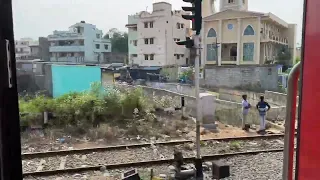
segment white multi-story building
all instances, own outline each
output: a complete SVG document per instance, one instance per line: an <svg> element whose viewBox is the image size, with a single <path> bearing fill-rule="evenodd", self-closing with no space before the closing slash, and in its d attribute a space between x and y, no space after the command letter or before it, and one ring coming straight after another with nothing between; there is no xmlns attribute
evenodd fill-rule
<svg viewBox="0 0 320 180"><path fill-rule="evenodd" d="M89 24L82 21L79 23L77 23L71 26L68 31L54 31L53 34L48 36L48 40L50 44L49 50L50 54L50 61L55 62L61 62L84 63L101 63L106 60L107 54L111 52L111 43L109 39L103 39L103 33L101 30L97 29L95 25Z"/></svg>
<svg viewBox="0 0 320 180"><path fill-rule="evenodd" d="M180 16L187 13L183 11L172 10L172 5L165 2L153 3L153 10L151 13L143 11L135 15L128 15L128 24L125 26L128 28L129 64L136 64L142 66L154 66L177 65L184 65L188 63L189 59L189 50L182 46L176 45L175 41L184 41L187 33L190 31L190 21L184 19Z"/></svg>
<svg viewBox="0 0 320 180"><path fill-rule="evenodd" d="M31 38L21 38L20 40L16 40L15 43L15 47L16 59L21 60L26 60L31 58L31 50L30 46L37 44L38 42L35 41Z"/></svg>

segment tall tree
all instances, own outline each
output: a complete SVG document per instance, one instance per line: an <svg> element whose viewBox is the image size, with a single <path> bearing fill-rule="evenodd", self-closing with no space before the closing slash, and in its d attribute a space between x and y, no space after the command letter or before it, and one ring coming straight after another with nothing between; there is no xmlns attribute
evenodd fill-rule
<svg viewBox="0 0 320 180"><path fill-rule="evenodd" d="M278 49L278 51L276 63L279 64L285 65L285 66L293 64L292 63L292 55L289 48L287 46L283 45L279 45L277 49Z"/></svg>
<svg viewBox="0 0 320 180"><path fill-rule="evenodd" d="M115 28L111 28L108 33L103 37L106 39L110 39L111 41L112 48L112 52L121 53L128 53L128 34L126 32L122 32Z"/></svg>

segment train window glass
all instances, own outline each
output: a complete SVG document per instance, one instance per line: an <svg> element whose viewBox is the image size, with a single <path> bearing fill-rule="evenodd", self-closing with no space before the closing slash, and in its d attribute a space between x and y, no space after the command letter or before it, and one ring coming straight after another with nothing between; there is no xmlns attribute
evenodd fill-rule
<svg viewBox="0 0 320 180"><path fill-rule="evenodd" d="M0 47L5 46L8 39L11 53L7 53L5 48L0 50L0 128L0 141L10 145L12 153L19 149L19 155L10 155L10 150L0 152L9 154L6 163L12 159L12 163L19 161L25 175L47 179L97 179L101 176L118 179L140 175L143 180L153 167L154 179L166 179L168 160L175 154L179 160L179 150L187 157L195 156L193 152L197 152L197 144L192 141L199 142L201 157L207 157L213 154L241 152L270 149L281 147L269 139L250 142L241 138L223 142L221 138L232 138L245 135L271 133L267 129L270 125L264 120L273 120L282 127L283 121L280 115L285 105L283 96L287 91L288 71L282 72L279 67L290 69L300 58L301 51L298 47L301 42L302 13L301 0L275 0L251 2L243 0L231 0L222 2L220 15L209 16L202 22L201 39L201 50L178 45L174 41L184 41L186 32L193 40L192 21L186 20L182 16L185 12L181 11L182 2L170 5L166 2L144 2L143 7L131 0L120 0L110 7L111 0L45 1L31 0L25 1L1 0L12 1L12 10L1 3L0 7L7 15L0 19ZM247 160L228 159L228 163L237 164L236 170L244 168L244 172L260 168L261 159L266 161L264 165L273 164L265 155L249 155ZM261 112L254 108L244 109L242 95L247 94L247 100L251 107L256 107L261 91L272 108L268 113ZM197 117L196 84L200 84L201 99L199 103L202 120L200 131L202 140L196 141L196 124L193 119ZM280 179L277 174L262 174L267 177L252 175L252 179ZM241 172L230 179L245 179L247 174ZM199 76L195 74L196 59L200 59ZM202 6L203 12L211 12L214 7ZM17 148L9 143L18 142L19 138L21 142ZM279 160L278 155L270 155L270 159ZM274 4L288 9L275 9ZM207 36L214 29L214 38ZM214 145L207 138L216 138ZM208 52L215 58L207 60ZM280 166L276 165L273 172L278 172ZM4 135L11 135L8 139L3 140ZM248 166L247 161L258 166ZM124 165L132 163L128 170ZM160 163L151 166L155 160ZM238 12L228 13L230 9ZM51 176L47 176L50 170Z"/></svg>

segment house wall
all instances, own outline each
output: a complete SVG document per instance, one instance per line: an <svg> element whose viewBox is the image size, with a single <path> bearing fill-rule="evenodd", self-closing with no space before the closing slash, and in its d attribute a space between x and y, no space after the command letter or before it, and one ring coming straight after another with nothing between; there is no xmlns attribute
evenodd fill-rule
<svg viewBox="0 0 320 180"><path fill-rule="evenodd" d="M248 66L207 66L205 69L205 73L204 78L203 85L210 87L215 87L238 88L243 88L248 89L252 88L259 89L264 89L276 91L278 88L278 71L276 66L253 66L246 65Z"/></svg>
<svg viewBox="0 0 320 180"><path fill-rule="evenodd" d="M223 100L219 99L215 99L214 104L215 109L213 114L215 115L214 119L227 124L241 127L241 110L242 108L241 103ZM160 98L164 96L168 96L173 98L173 102L174 106L180 106L181 97L185 98L186 113L192 117L196 117L196 97L192 96L175 92L168 90L155 88L151 87L141 86L135 86L140 87L144 90L146 96L150 97L150 99L156 97ZM273 120L279 118L284 118L285 112L285 107L281 106L282 107L274 107L268 112L267 117L268 120ZM257 111L251 110L248 116L248 123L256 124L260 124L259 115ZM133 86L121 85L127 88L134 88Z"/></svg>
<svg viewBox="0 0 320 180"><path fill-rule="evenodd" d="M129 39L129 63L135 64L139 64L141 66L161 66L179 64L177 65L182 65L186 64L187 57L190 61L189 55L189 51L183 46L176 45L174 39L178 39L181 41L185 40L186 33L189 32L190 22L182 18L181 15L186 13L182 11L176 11L172 10L172 5L168 3L164 2L159 2L157 3L153 3L153 10L151 13L144 11L141 12L137 15L133 15L128 17L128 24L135 25L136 23L137 31L133 30L132 26L127 28L129 28L128 41ZM145 39L154 38L154 44L145 44ZM183 28L177 28L177 23L185 25ZM133 46L133 41L137 39L137 46ZM150 56L152 53L154 56L154 60L150 60ZM148 28L143 27L145 23L149 23L148 24ZM145 55L149 56L149 60L145 60ZM152 29L149 26L150 21L153 25ZM133 57L132 54L137 54L137 57ZM179 53L179 58L174 55Z"/></svg>
<svg viewBox="0 0 320 180"><path fill-rule="evenodd" d="M103 39L103 32L96 27L95 25L83 22L74 24L70 27L68 31L54 31L53 34L48 36L48 39L50 43L49 51L51 52L50 61L71 62L77 62L79 61L89 63L101 63L105 59L104 56L105 53L110 53L112 48L111 43L109 39ZM62 46L53 44L59 41L64 41L67 40L76 40L74 44L68 46L66 45ZM56 55L62 53L62 52L69 53L70 58L64 57L56 57ZM80 32L74 32L74 28L80 28ZM79 40L84 40L84 45L79 44ZM101 45L98 49L96 45ZM104 48L106 44L107 48ZM74 55L70 54L74 53Z"/></svg>
<svg viewBox="0 0 320 180"><path fill-rule="evenodd" d="M67 93L72 92L80 92L91 89L90 88L92 83L97 82L101 82L101 71L100 66L82 66L60 65L52 65L52 75L53 93L53 97L58 97Z"/></svg>
<svg viewBox="0 0 320 180"><path fill-rule="evenodd" d="M239 18L226 19L222 19L204 22L204 34L205 38L204 39L204 50L202 55L204 56L207 64L216 64L216 62L208 61L206 60L207 54L207 44L216 44L214 43L219 42L217 52L218 57L221 56L221 64L230 63L225 61L229 59L223 59L228 53L229 55L228 49L224 47L228 47L231 43L239 48L239 52L237 54L239 57L239 64L260 64L260 29L260 19L257 17L247 18L243 18L239 17ZM243 61L243 43L254 43L254 54L253 61ZM254 30L255 34L248 36L244 36L244 30L250 25ZM216 31L217 37L207 37L208 33L211 28L212 28ZM232 29L227 28L229 25L233 25ZM221 54L223 52L226 54ZM235 63L237 62L230 62ZM221 23L221 28L220 26Z"/></svg>
<svg viewBox="0 0 320 180"><path fill-rule="evenodd" d="M293 60L295 58L296 40L296 24L289 24L271 13L254 12L244 10L247 8L241 9L245 6L237 6L243 2L240 0L236 0L235 3L229 4L226 0L222 5L225 11L221 11L203 19L203 45L202 58L207 56L207 44L214 44L217 40L218 44L218 61L209 61L205 58L206 64L216 64L220 65L229 64L264 64L265 59L272 60L274 61L277 58L276 55L269 53L274 51L269 46L274 46L274 44L278 44L287 45L291 52ZM229 43L237 44L238 47L237 52L238 56L237 61L230 61L222 59L220 57L223 44L231 44ZM243 61L244 49L244 43L254 43L253 61L251 60ZM244 31L249 25L253 28L255 32L254 35L243 35ZM212 28L216 31L217 37L208 38L207 35L210 28ZM249 2L245 2L246 6ZM269 44L267 48L266 44Z"/></svg>

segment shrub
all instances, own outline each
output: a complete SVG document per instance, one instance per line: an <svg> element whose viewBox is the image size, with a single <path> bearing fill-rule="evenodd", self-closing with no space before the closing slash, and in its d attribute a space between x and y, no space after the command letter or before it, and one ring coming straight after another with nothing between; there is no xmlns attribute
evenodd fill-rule
<svg viewBox="0 0 320 180"><path fill-rule="evenodd" d="M138 109L138 115L146 115L150 110L151 105L148 105L147 98L145 98L142 89L138 88L126 89L122 89L118 87L108 87L104 90L100 83L93 83L90 90L85 92L71 92L54 99L42 95L38 95L31 98L27 96L20 97L19 104L20 108L21 122L21 126L29 126L33 124L42 124L43 119L42 115L45 111L54 113L56 119L49 121L51 126L61 127L72 126L77 126L81 127L91 125L97 126L101 122L110 122L118 119L122 116L125 118L133 118L134 109ZM152 119L149 114L147 119Z"/></svg>
<svg viewBox="0 0 320 180"><path fill-rule="evenodd" d="M137 108L139 113L142 113L147 111L148 109L148 105L147 100L144 96L143 92L141 88L133 88L135 89L131 89L124 92L121 99L122 113L123 116L126 117L133 117L133 113L135 108Z"/></svg>

